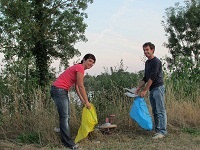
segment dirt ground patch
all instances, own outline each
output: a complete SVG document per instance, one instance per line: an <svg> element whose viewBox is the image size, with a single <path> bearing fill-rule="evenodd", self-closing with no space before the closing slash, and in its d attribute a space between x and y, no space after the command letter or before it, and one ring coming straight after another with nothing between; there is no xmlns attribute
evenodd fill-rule
<svg viewBox="0 0 200 150"><path fill-rule="evenodd" d="M199 150L200 148L200 135L193 135L188 133L184 133L180 131L174 131L168 134L165 138L157 140L152 139L152 132L140 130L138 130L133 132L127 131L127 133L124 133L116 132L109 135L96 134L96 133L88 138L85 139L80 142L79 145L83 150L137 150L170 150ZM0 150L50 150L48 149L55 150L62 150L67 149L60 145L58 146L44 146L33 144L24 144L18 143L14 140L0 140Z"/></svg>

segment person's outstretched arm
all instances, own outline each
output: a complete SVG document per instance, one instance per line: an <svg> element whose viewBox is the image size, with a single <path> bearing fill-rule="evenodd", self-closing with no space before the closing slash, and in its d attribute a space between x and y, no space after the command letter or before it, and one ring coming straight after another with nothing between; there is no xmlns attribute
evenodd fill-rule
<svg viewBox="0 0 200 150"><path fill-rule="evenodd" d="M88 100L88 99L84 85L84 81L83 83L84 79L84 75L82 73L78 72L77 73L77 79L76 77L77 80L76 85L76 89L77 93L79 96L79 97L86 106L88 108L92 107L91 106Z"/></svg>

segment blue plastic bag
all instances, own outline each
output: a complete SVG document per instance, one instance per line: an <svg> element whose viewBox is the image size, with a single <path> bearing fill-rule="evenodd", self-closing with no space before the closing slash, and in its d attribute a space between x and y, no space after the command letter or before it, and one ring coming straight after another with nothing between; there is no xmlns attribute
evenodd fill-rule
<svg viewBox="0 0 200 150"><path fill-rule="evenodd" d="M148 109L146 102L144 99L145 98L137 97L136 97L132 105L130 113L131 118L136 121L139 125L141 127L146 130L151 130L153 129L153 125L151 116Z"/></svg>

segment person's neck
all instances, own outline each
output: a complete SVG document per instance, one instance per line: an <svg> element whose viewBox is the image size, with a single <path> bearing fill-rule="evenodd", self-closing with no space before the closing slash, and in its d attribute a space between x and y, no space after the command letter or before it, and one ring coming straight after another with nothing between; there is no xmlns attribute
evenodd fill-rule
<svg viewBox="0 0 200 150"><path fill-rule="evenodd" d="M148 60L152 60L155 56L153 55L149 57Z"/></svg>
<svg viewBox="0 0 200 150"><path fill-rule="evenodd" d="M87 69L85 65L83 63L82 65L85 71Z"/></svg>

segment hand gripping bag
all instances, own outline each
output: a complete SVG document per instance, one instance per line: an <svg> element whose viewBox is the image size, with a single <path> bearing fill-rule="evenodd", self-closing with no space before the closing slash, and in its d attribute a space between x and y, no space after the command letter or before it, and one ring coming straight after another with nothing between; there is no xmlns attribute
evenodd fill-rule
<svg viewBox="0 0 200 150"><path fill-rule="evenodd" d="M136 121L139 125L141 127L146 130L152 130L153 126L152 119L147 106L145 99L138 96L139 97L136 97L133 103L130 111L130 115L132 119Z"/></svg>
<svg viewBox="0 0 200 150"><path fill-rule="evenodd" d="M83 109L82 112L81 125L78 131L78 133L75 139L75 143L76 143L85 138L85 136L86 138L88 134L93 131L95 126L98 122L97 117L96 110L93 104L91 102L91 108L89 109L86 108L86 105Z"/></svg>

